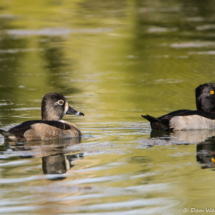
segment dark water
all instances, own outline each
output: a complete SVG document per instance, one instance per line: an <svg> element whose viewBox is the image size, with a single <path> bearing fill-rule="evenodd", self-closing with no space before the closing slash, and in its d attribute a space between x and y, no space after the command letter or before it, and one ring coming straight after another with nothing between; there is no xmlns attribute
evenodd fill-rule
<svg viewBox="0 0 215 215"><path fill-rule="evenodd" d="M78 214L101 215L160 214L182 214L207 213L207 209L214 209L215 167L215 150L214 131L197 131L168 133L152 133L148 122L140 117L142 113L158 116L177 109L195 109L194 89L200 84L215 81L215 0L163 1L159 0L133 1L100 1L94 0L69 1L53 0L28 2L23 0L11 1L1 0L0 5L0 128L7 129L29 119L40 119L40 106L42 97L48 92L59 92L66 96L71 106L77 110L85 113L85 117L65 116L64 119L76 123L83 133L81 144L76 140L65 140L49 142L5 143L2 136L0 140L0 214Z"/></svg>

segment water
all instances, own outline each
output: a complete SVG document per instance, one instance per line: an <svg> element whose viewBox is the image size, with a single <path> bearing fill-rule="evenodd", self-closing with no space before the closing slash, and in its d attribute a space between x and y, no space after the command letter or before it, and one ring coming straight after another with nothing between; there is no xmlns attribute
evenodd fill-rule
<svg viewBox="0 0 215 215"><path fill-rule="evenodd" d="M149 123L141 117L142 113L157 116L179 109L196 109L194 90L200 83L215 82L215 64L215 1L211 0L203 2L199 0L177 1L148 0L144 1L59 1L40 1L27 2L22 0L14 1L1 0L0 8L0 128L7 129L24 121L32 119L40 119L41 98L48 92L58 92L63 94L73 108L84 113L85 117L65 116L64 119L75 123L83 133L81 144L76 140L66 140L46 142L12 143L5 143L2 136L0 140L0 214L72 214L101 215L160 214L206 214L208 209L214 209L214 143L214 131L201 131L166 133L152 133Z"/></svg>

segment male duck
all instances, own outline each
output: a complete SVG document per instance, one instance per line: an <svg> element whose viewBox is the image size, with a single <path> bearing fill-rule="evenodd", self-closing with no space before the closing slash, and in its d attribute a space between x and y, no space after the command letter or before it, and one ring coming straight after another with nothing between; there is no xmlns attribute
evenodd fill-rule
<svg viewBox="0 0 215 215"><path fill-rule="evenodd" d="M33 120L24 122L21 124L12 128L8 131L0 130L0 134L4 135L5 140L19 141L20 140L24 141L39 140L43 140L58 139L76 137L81 137L81 131L77 127L77 126L69 122L61 120L64 115L67 114L78 115L76 116L85 115L82 113L77 111L70 107L65 97L58 93L49 93L44 96L42 100L41 107L41 112L42 120Z"/></svg>
<svg viewBox="0 0 215 215"><path fill-rule="evenodd" d="M149 115L143 115L141 116L149 121L150 121L151 127L152 129L159 130L183 130L206 129L214 129L215 127L215 84L213 83L207 83L197 87L195 91L196 95L196 102L197 110L189 110L185 109L172 112L166 115L161 116L157 118L153 117Z"/></svg>

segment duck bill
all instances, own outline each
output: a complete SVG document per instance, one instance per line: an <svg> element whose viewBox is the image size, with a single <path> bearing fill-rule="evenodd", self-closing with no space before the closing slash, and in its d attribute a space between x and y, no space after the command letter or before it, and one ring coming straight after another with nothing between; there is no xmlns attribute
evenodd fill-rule
<svg viewBox="0 0 215 215"><path fill-rule="evenodd" d="M66 114L72 115L81 116L81 115L84 116L84 113L80 112L75 110L69 106L68 110L67 110Z"/></svg>

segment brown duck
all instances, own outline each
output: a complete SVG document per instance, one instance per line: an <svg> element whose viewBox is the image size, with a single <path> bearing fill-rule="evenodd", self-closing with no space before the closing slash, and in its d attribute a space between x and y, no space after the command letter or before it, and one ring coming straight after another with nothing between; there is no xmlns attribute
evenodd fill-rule
<svg viewBox="0 0 215 215"><path fill-rule="evenodd" d="M42 120L35 120L27 121L10 129L11 130L5 131L0 129L0 133L4 136L5 140L16 141L24 141L43 140L60 139L76 137L81 137L81 132L75 124L65 121L61 120L64 115L67 114L76 115L78 116L85 115L81 112L79 112L70 107L66 99L62 94L56 93L49 93L44 96L42 100L41 107L41 112Z"/></svg>

